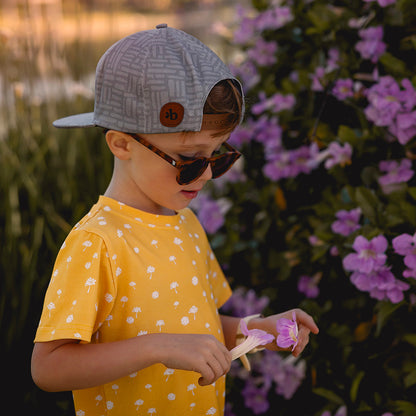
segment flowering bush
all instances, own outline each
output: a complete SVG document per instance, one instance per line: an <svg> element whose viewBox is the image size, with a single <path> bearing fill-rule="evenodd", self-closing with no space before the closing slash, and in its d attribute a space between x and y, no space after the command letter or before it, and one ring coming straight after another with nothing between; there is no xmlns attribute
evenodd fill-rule
<svg viewBox="0 0 416 416"><path fill-rule="evenodd" d="M307 415L415 415L416 373L415 331L416 277L416 179L414 173L416 154L416 67L416 13L411 0L300 0L282 1L254 0L251 8L238 10L238 24L229 39L241 49L233 68L244 84L248 104L246 122L231 135L230 142L240 147L245 157L228 175L213 183L199 210L200 220L207 226L213 246L233 285L239 288L224 309L243 315L259 312L279 312L299 305L316 318L321 330L300 359L271 353L259 353L251 357L253 371L249 373L234 364L228 395L228 414L244 414L243 406L250 408L254 414Z"/></svg>

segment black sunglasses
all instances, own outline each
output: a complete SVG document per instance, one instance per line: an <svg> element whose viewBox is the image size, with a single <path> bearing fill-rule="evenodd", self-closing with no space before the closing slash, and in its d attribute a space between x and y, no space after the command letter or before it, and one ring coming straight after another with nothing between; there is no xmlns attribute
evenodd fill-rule
<svg viewBox="0 0 416 416"><path fill-rule="evenodd" d="M226 142L222 144L227 150L227 152L209 158L203 157L197 157L190 160L182 161L177 161L141 137L136 134L128 134L134 139L141 144L162 158L173 166L178 170L176 178L178 184L183 185L189 184L197 180L205 171L211 163L212 178L217 178L227 172L241 155L241 153Z"/></svg>

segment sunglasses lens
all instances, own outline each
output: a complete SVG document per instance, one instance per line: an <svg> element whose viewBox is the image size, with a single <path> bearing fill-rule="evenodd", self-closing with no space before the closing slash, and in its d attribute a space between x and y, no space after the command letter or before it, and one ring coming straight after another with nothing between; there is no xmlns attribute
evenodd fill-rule
<svg viewBox="0 0 416 416"><path fill-rule="evenodd" d="M230 169L231 167L239 157L239 155L234 153L227 153L216 159L215 161L211 162L212 174L212 178L216 178L222 175Z"/></svg>
<svg viewBox="0 0 416 416"><path fill-rule="evenodd" d="M196 159L191 163L183 166L179 172L178 180L179 184L184 185L191 183L200 177L206 169L208 165L207 161L203 159Z"/></svg>
<svg viewBox="0 0 416 416"><path fill-rule="evenodd" d="M182 166L178 174L177 180L180 185L185 185L191 183L196 180L204 173L208 166L208 162L209 163L206 159L202 158L200 159L196 159L191 163ZM212 177L214 179L219 177L229 170L231 167L240 156L240 154L236 153L226 153L211 161Z"/></svg>

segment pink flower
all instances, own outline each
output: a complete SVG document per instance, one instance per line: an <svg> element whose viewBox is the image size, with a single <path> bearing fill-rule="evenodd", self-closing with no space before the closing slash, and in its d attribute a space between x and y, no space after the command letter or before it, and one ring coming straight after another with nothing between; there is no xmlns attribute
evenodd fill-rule
<svg viewBox="0 0 416 416"><path fill-rule="evenodd" d="M357 236L353 243L353 247L356 252L347 255L343 261L343 265L346 270L353 271L358 271L362 273L368 274L375 270L379 270L385 263L387 257L385 253L388 243L386 239L383 235L376 236L369 242L364 236Z"/></svg>
<svg viewBox="0 0 416 416"><path fill-rule="evenodd" d="M347 99L345 98L353 97L354 93L353 92L353 80L351 79L338 79L336 82L332 92L337 99L341 101Z"/></svg>
<svg viewBox="0 0 416 416"><path fill-rule="evenodd" d="M243 342L231 350L232 358L233 361L255 348L259 346L263 346L270 343L274 340L274 336L260 329L256 329L248 330L247 325L244 320L241 320L240 323L241 332L247 337L244 342Z"/></svg>
<svg viewBox="0 0 416 416"><path fill-rule="evenodd" d="M276 329L279 335L276 340L277 345L282 348L287 348L293 345L292 352L298 343L298 328L296 320L296 315L294 311L292 313L292 320L284 318L279 319L276 324Z"/></svg>
<svg viewBox="0 0 416 416"><path fill-rule="evenodd" d="M383 26L378 26L376 27L370 27L366 29L361 29L359 32L361 39L356 45L355 48L360 54L363 59L371 59L371 62L376 63L381 55L385 52L386 48L386 44L382 41L383 37Z"/></svg>

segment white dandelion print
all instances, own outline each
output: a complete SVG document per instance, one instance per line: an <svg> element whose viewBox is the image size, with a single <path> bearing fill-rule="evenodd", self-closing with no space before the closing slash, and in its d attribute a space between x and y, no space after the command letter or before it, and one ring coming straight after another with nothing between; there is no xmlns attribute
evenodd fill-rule
<svg viewBox="0 0 416 416"><path fill-rule="evenodd" d="M160 333L162 329L162 325L163 326L165 325L165 321L163 320L158 320L156 323L156 327L160 327L159 328Z"/></svg>
<svg viewBox="0 0 416 416"><path fill-rule="evenodd" d="M181 245L183 242L180 238L176 237L174 239L174 244L179 246L182 251L184 251L183 247Z"/></svg>
<svg viewBox="0 0 416 416"><path fill-rule="evenodd" d="M176 395L173 393L169 393L167 397L168 399L168 400L172 401L176 399Z"/></svg>
<svg viewBox="0 0 416 416"><path fill-rule="evenodd" d="M191 391L192 394L195 395L194 391L192 391L196 389L196 385L195 384L191 384L187 386L187 391Z"/></svg>
<svg viewBox="0 0 416 416"><path fill-rule="evenodd" d="M188 325L189 323L190 322L188 317L185 316L181 318L181 324L184 326Z"/></svg>
<svg viewBox="0 0 416 416"><path fill-rule="evenodd" d="M127 301L128 303L128 298L127 296L123 296L120 300L122 303L122 307L124 307L126 303Z"/></svg>
<svg viewBox="0 0 416 416"><path fill-rule="evenodd" d="M126 321L128 324L132 324L134 322L134 318L130 316L128 317L127 317Z"/></svg>
<svg viewBox="0 0 416 416"><path fill-rule="evenodd" d="M157 299L159 296L159 292L158 291L154 291L152 294L152 298L155 299Z"/></svg>
<svg viewBox="0 0 416 416"><path fill-rule="evenodd" d="M178 293L177 289L179 285L178 282L175 281L170 284L170 289L175 291L176 295Z"/></svg>
<svg viewBox="0 0 416 416"><path fill-rule="evenodd" d="M92 242L87 240L83 243L82 242L82 246L84 246L83 252L84 251L87 249L87 248L92 246Z"/></svg>
<svg viewBox="0 0 416 416"><path fill-rule="evenodd" d="M216 413L216 409L213 407L211 407L206 413L206 415L214 415Z"/></svg>
<svg viewBox="0 0 416 416"><path fill-rule="evenodd" d="M136 318L138 318L138 313L141 312L141 308L139 307L134 307L132 310L132 312L136 314Z"/></svg>
<svg viewBox="0 0 416 416"><path fill-rule="evenodd" d="M158 241L156 240L152 240L151 245L157 248L158 248Z"/></svg>
<svg viewBox="0 0 416 416"><path fill-rule="evenodd" d="M198 310L198 309L195 305L193 306L189 309L188 313L193 314L194 314L194 321L196 318L196 314Z"/></svg>
<svg viewBox="0 0 416 416"><path fill-rule="evenodd" d="M51 317L51 311L55 309L56 308L54 303L52 302L50 302L47 306L48 311L49 309L49 317Z"/></svg>
<svg viewBox="0 0 416 416"><path fill-rule="evenodd" d="M152 276L155 271L155 267L150 265L149 265L147 269L147 273L150 275L149 278L150 279L152 279Z"/></svg>
<svg viewBox="0 0 416 416"><path fill-rule="evenodd" d="M149 390L150 392L152 388L152 385L150 384L146 384L145 387L145 389Z"/></svg>
<svg viewBox="0 0 416 416"><path fill-rule="evenodd" d="M94 279L91 277L89 277L86 282L85 285L87 288L88 286L87 293L91 292L90 291L91 286L94 286L96 282L96 279Z"/></svg>
<svg viewBox="0 0 416 416"><path fill-rule="evenodd" d="M117 232L117 236L120 238L124 235L122 230L118 229Z"/></svg>
<svg viewBox="0 0 416 416"><path fill-rule="evenodd" d="M171 374L172 376L174 373L174 369L167 368L165 372L164 371L164 375L166 375L167 376L165 382L167 382Z"/></svg>
<svg viewBox="0 0 416 416"><path fill-rule="evenodd" d="M136 400L134 404L136 405L136 411L138 411L140 406L142 406L144 402L142 399L137 399L139 400Z"/></svg>
<svg viewBox="0 0 416 416"><path fill-rule="evenodd" d="M175 264L176 264L176 257L172 255L172 256L169 257L169 261Z"/></svg>

